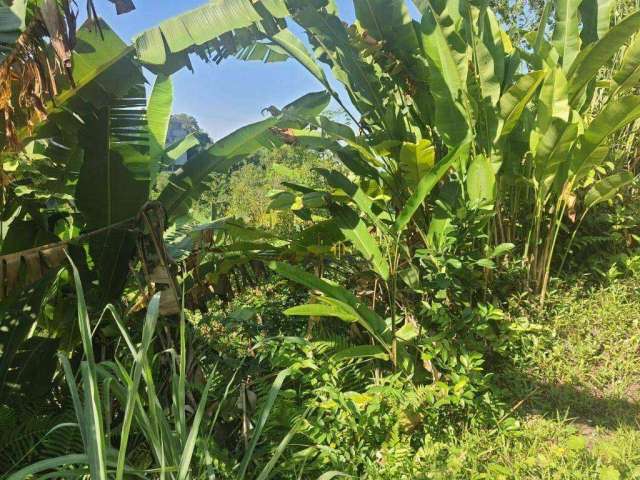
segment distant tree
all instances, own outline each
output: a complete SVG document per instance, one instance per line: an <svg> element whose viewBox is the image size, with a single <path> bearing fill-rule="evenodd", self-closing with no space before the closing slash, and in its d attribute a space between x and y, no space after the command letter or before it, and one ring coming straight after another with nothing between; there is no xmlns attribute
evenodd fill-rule
<svg viewBox="0 0 640 480"><path fill-rule="evenodd" d="M318 168L341 170L341 166L336 161L333 156L294 146L285 146L272 151L264 150L260 151L253 157L241 163L228 174L212 176L211 187L204 192L196 209L202 215L216 217L231 216L245 220L249 224L283 233L293 231L304 222L291 211L270 210L271 194L284 189L283 182L292 182L312 188L321 188L324 184L324 179L314 170Z"/></svg>
<svg viewBox="0 0 640 480"><path fill-rule="evenodd" d="M213 143L213 141L207 132L201 128L197 120L193 116L183 113L172 115L170 119L169 128L167 139L167 143L170 144L183 138L192 133L197 137L201 144L205 146Z"/></svg>

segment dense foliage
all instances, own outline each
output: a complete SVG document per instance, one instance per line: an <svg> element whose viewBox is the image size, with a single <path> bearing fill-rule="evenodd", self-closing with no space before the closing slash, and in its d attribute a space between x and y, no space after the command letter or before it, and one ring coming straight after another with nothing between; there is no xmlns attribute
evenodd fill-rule
<svg viewBox="0 0 640 480"><path fill-rule="evenodd" d="M558 301L572 282L587 288L640 275L636 129L640 115L640 12L627 2L561 0L529 3L415 0L412 10L403 0L354 0L356 23L345 23L332 0L216 0L143 32L130 47L94 15L77 31L69 1L16 1L0 5L4 57L0 101L3 112L0 295L0 424L13 433L0 436L0 469L11 478L257 478L543 478L574 469L589 479L633 475L640 462L625 450L615 462L588 451L581 436L552 431L566 441L572 468L552 460L557 451L534 453L516 413L523 404L562 406L579 394L548 385L572 382L564 358L588 349L614 350L615 328L599 335L581 310ZM243 60L298 61L323 87L284 106L264 109L265 119L214 141L187 115L172 117L173 73L190 65L190 54L218 63L231 56ZM577 378L582 389L623 398L634 395L633 366L612 374L613 394ZM494 455L482 452L482 435L510 445ZM566 315L576 316L576 335L598 338L582 345L567 328ZM504 458L509 447L525 466L510 471ZM620 336L618 348L634 356L638 345ZM637 402L633 400L610 411L621 420ZM31 72L28 86L15 89L13 81L25 71ZM143 68L157 77L147 95ZM613 303L623 312L633 310L620 301ZM131 2L113 2L124 12ZM624 437L638 442L637 430Z"/></svg>

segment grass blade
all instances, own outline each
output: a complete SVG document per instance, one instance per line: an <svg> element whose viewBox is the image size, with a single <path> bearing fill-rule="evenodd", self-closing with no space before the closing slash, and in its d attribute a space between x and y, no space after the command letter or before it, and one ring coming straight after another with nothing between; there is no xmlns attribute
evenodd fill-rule
<svg viewBox="0 0 640 480"><path fill-rule="evenodd" d="M140 351L134 353L134 368L133 377L128 384L127 400L125 408L125 412L121 432L121 438L117 463L116 480L122 480L125 472L125 463L128 443L131 426L133 419L143 368L141 358L146 355L151 342L156 325L159 312L160 293L158 293L151 299L147 313L143 330L143 341ZM114 317L119 328L124 329L118 317Z"/></svg>
<svg viewBox="0 0 640 480"><path fill-rule="evenodd" d="M61 467L66 465L77 464L87 465L89 461L87 454L71 454L40 461L28 466L9 476L7 480L23 480L44 471Z"/></svg>
<svg viewBox="0 0 640 480"><path fill-rule="evenodd" d="M88 441L83 409L73 371L68 359L63 353L59 352L58 356L63 368L73 404L76 417L81 434L83 445L87 445Z"/></svg>
<svg viewBox="0 0 640 480"><path fill-rule="evenodd" d="M272 457L256 479L257 480L267 480L271 472L282 455L293 437L298 432L299 428L299 424L295 424L290 430L280 443L276 449Z"/></svg>
<svg viewBox="0 0 640 480"><path fill-rule="evenodd" d="M285 379L290 373L289 368L280 372L277 376L269 391L265 404L261 411L258 422L255 427L251 441L241 463L238 476L239 480L244 480L248 466L262 431L266 423L273 406Z"/></svg>
<svg viewBox="0 0 640 480"><path fill-rule="evenodd" d="M186 363L187 359L186 340L186 329L184 311L184 305L180 314L180 341L179 364L178 389L177 399L178 419L179 432L183 445L187 439L187 432L185 408L186 400Z"/></svg>
<svg viewBox="0 0 640 480"><path fill-rule="evenodd" d="M104 420L97 379L95 358L93 349L91 327L83 290L78 270L70 257L68 257L72 267L77 299L77 312L84 353L87 360L81 364L81 369L85 399L83 422L86 426L86 440L85 447L89 454L91 477L97 480L107 480L106 465L106 453L104 433Z"/></svg>
<svg viewBox="0 0 640 480"><path fill-rule="evenodd" d="M197 409L193 419L193 423L185 444L181 458L178 480L185 480L188 476L190 465L198 435L200 426L204 415L210 387L215 377L217 366L210 375L204 390Z"/></svg>
<svg viewBox="0 0 640 480"><path fill-rule="evenodd" d="M95 377L88 362L82 362L81 367L81 373L83 381L84 399L84 408L88 442L85 447L89 456L89 464L91 472L91 477L100 480L107 480L106 463L106 450L104 434L104 424L98 385Z"/></svg>

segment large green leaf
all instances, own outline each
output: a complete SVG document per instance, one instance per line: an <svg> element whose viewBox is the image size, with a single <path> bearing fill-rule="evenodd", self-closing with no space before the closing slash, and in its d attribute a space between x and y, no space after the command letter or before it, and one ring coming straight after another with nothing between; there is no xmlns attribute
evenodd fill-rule
<svg viewBox="0 0 640 480"><path fill-rule="evenodd" d="M640 81L640 35L636 35L633 41L626 51L623 58L622 64L618 71L613 75L612 82L612 95L619 94L624 92L637 86Z"/></svg>
<svg viewBox="0 0 640 480"><path fill-rule="evenodd" d="M620 189L632 183L634 179L633 175L628 172L617 174L615 174L598 181L592 187L585 196L584 205L586 211L598 204L612 199Z"/></svg>
<svg viewBox="0 0 640 480"><path fill-rule="evenodd" d="M472 43L475 53L475 59L477 66L480 83L480 87L483 99L489 99L491 107L494 107L498 102L500 97L501 89L505 76L505 66L506 54L503 36L504 34L495 15L491 9L485 7L480 13L481 17L480 23L481 36Z"/></svg>
<svg viewBox="0 0 640 480"><path fill-rule="evenodd" d="M319 278L298 268L282 262L271 262L269 265L272 270L290 280L305 286L311 290L316 290L327 296L328 298L337 300L349 306L358 316L358 323L369 332L386 351L390 351L390 332L387 331L387 327L385 322L377 313L370 309L354 295L342 287L332 284L325 280Z"/></svg>
<svg viewBox="0 0 640 480"><path fill-rule="evenodd" d="M337 225L346 239L350 241L353 245L363 256L367 260L372 264L373 268L384 280L388 280L389 276L389 266L379 247L377 242L369 232L368 228L364 221L359 217L357 213L347 206L339 205L341 206L331 206L330 210Z"/></svg>
<svg viewBox="0 0 640 480"><path fill-rule="evenodd" d="M545 41L545 35L548 24L549 19L554 5L554 1L546 1L539 20L537 30L535 31L534 40L532 44L533 49L536 54L539 54L542 46Z"/></svg>
<svg viewBox="0 0 640 480"><path fill-rule="evenodd" d="M423 177L433 168L435 161L435 148L430 141L424 139L417 143L411 143L405 142L402 146L400 152L399 162L403 177L408 186L415 188Z"/></svg>
<svg viewBox="0 0 640 480"><path fill-rule="evenodd" d="M578 137L579 133L577 119L575 116L568 122L558 119L554 120L543 137L540 139L534 160L535 168L535 177L539 185L541 193L541 197L545 198L556 180L558 174L566 172L566 166L568 165L569 153ZM559 179L562 184L564 179Z"/></svg>
<svg viewBox="0 0 640 480"><path fill-rule="evenodd" d="M330 66L336 79L344 85L354 106L364 115L369 115L383 123L385 114L384 101L385 90L373 65L365 59L352 40L350 31L338 16L323 8L317 8L308 2L302 2L294 15L294 20L304 28L315 51L316 56L322 61Z"/></svg>
<svg viewBox="0 0 640 480"><path fill-rule="evenodd" d="M64 75L57 79L58 93L54 100L45 106L49 115L47 119L34 130L35 135L39 133L39 129L58 123L65 127L74 120L69 111L87 113L92 109L106 107L112 99L126 95L133 86L140 84L145 81L140 68L134 61L134 49L127 46L107 24L101 21L102 36L96 33L95 26L87 22L77 31L77 46L73 53L73 67L72 74L74 82L73 86ZM24 141L31 136L33 130L25 127L18 130L19 138Z"/></svg>
<svg viewBox="0 0 640 480"><path fill-rule="evenodd" d="M172 144L167 147L164 152L165 157L168 164L171 164L187 153L193 148L200 145L200 141L195 133L191 133L182 139L178 140Z"/></svg>
<svg viewBox="0 0 640 480"><path fill-rule="evenodd" d="M56 99L57 103L62 102L79 89L95 90L96 85L100 86L105 92L113 94L122 94L127 92L131 85L127 85L128 78L124 76L125 71L111 72L113 68L118 66L121 62L125 65L133 65L132 59L134 51L102 20L100 26L103 35L96 34L96 26L90 22L85 23L77 33L77 45L73 55L73 77L76 88L62 91ZM137 79L141 77L139 66L135 66L131 73L137 73ZM108 103L107 98L101 101ZM85 92L80 91L82 97Z"/></svg>
<svg viewBox="0 0 640 480"><path fill-rule="evenodd" d="M271 39L287 52L291 57L296 59L300 63L316 78L325 86L329 85L324 72L307 49L303 42L299 39L288 29L284 29L271 36Z"/></svg>
<svg viewBox="0 0 640 480"><path fill-rule="evenodd" d="M468 140L453 149L441 160L435 165L433 169L422 178L415 190L408 200L405 206L398 215L395 222L394 229L398 232L403 231L409 223L426 198L433 189L455 163L464 160L468 154L470 144Z"/></svg>
<svg viewBox="0 0 640 480"><path fill-rule="evenodd" d="M582 0L580 4L580 12L583 25L581 35L584 42L589 43L593 42L603 37L610 28L611 16L616 3L615 0Z"/></svg>
<svg viewBox="0 0 640 480"><path fill-rule="evenodd" d="M183 55L195 47L204 45L226 34L231 36L234 31L257 25L264 19L254 8L254 3L270 4L270 14L285 14L287 10L282 0L271 0L267 2L253 2L249 0L218 0L214 2L209 2L199 7L167 20L136 37L135 42L139 60L143 63L152 67L157 66L162 66L175 60L176 56Z"/></svg>
<svg viewBox="0 0 640 480"><path fill-rule="evenodd" d="M99 109L92 115L86 117L86 126L82 131L80 140L85 150L85 156L76 188L76 198L77 204L85 219L88 230L104 228L135 217L149 198L149 159L148 150L144 144L138 145L135 137L128 141L123 141L122 132L128 129L119 127L117 122L119 114L130 116L138 116L144 126L144 86L132 90L132 96L116 101L110 106ZM93 237L89 241L91 255L98 274L98 278L106 302L118 297L123 288L129 273L129 262L135 250L135 236L125 228L115 228ZM131 104L143 106L132 110Z"/></svg>
<svg viewBox="0 0 640 480"><path fill-rule="evenodd" d="M429 8L429 0L413 0L413 3L420 13L425 14L425 13Z"/></svg>
<svg viewBox="0 0 640 480"><path fill-rule="evenodd" d="M491 202L495 199L496 178L491 164L485 155L478 155L470 164L467 174L467 191L471 200L477 202Z"/></svg>
<svg viewBox="0 0 640 480"><path fill-rule="evenodd" d="M532 32L525 35L526 40L527 39L530 46L534 51L531 55L526 51L521 52L523 57L529 60L531 67L536 70L548 69L561 68L560 61L560 55L552 44L543 38L540 38ZM579 56L585 51L583 51Z"/></svg>
<svg viewBox="0 0 640 480"><path fill-rule="evenodd" d="M387 49L408 64L415 62L414 56L419 52L419 44L412 18L404 0L354 0L356 17L361 26L374 38L382 42L382 48Z"/></svg>
<svg viewBox="0 0 640 480"><path fill-rule="evenodd" d="M355 9L357 23L365 30L368 43L378 42L374 48L378 49L381 54L397 59L403 70L399 75L409 75L412 82L416 81L420 83L418 90L426 90L417 94L425 95L427 87L422 83L426 75L423 62L418 59L420 52L417 29L404 0L355 0L353 4ZM387 106L386 111L380 109L382 105L378 102L373 104L379 109L377 113L381 123L385 124L385 131L389 138L405 138L406 128L405 119L397 112ZM421 101L417 99L415 112L418 116L421 112ZM366 58L368 54L366 47L361 53L361 57ZM412 112L405 112L404 116L410 116ZM387 96L383 88L382 95ZM344 69L349 73L352 69ZM374 70L377 76L382 76ZM397 82L399 85L406 82ZM364 113L368 110L360 110Z"/></svg>
<svg viewBox="0 0 640 480"><path fill-rule="evenodd" d="M455 182L449 182L438 192L438 196L436 204L433 210L427 234L427 245L438 250L448 241L448 236L454 227L452 225L454 221L456 210L462 198L461 186Z"/></svg>
<svg viewBox="0 0 640 480"><path fill-rule="evenodd" d="M26 26L25 22L26 14L27 0L15 0L8 5L4 4L0 4L0 43L10 47L14 44L20 34L25 30ZM0 60L3 60L8 53L3 47L0 51Z"/></svg>
<svg viewBox="0 0 640 480"><path fill-rule="evenodd" d="M556 21L552 39L552 43L562 58L562 65L563 71L567 72L580 51L581 40L579 34L579 25L580 21L578 8L582 0L558 0L555 2L556 10Z"/></svg>
<svg viewBox="0 0 640 480"><path fill-rule="evenodd" d="M240 50L236 53L235 57L240 60L247 61L260 61L266 63L282 62L288 60L290 57L289 53L283 48L273 38L270 38L275 42L259 41L246 41L250 44L246 46L239 46Z"/></svg>
<svg viewBox="0 0 640 480"><path fill-rule="evenodd" d="M592 44L590 49L586 50L584 54L577 59L570 71L568 77L570 81L569 90L569 96L570 104L575 107L579 101L587 85L596 75L599 71L617 52L640 28L640 10L628 16L605 34L602 39Z"/></svg>
<svg viewBox="0 0 640 480"><path fill-rule="evenodd" d="M640 96L633 95L619 98L609 102L599 115L594 119L586 130L582 139L579 150L575 151L571 161L571 173L579 179L584 177L590 170L596 166L596 161L603 159L599 152L599 148L609 136L629 124L640 118Z"/></svg>
<svg viewBox="0 0 640 480"><path fill-rule="evenodd" d="M519 78L516 83L509 88L501 98L499 106L500 110L499 114L503 124L501 131L502 136L509 134L516 126L526 106L545 77L546 73L543 71L534 71Z"/></svg>
<svg viewBox="0 0 640 480"><path fill-rule="evenodd" d="M357 316L352 309L348 309L342 308L338 305L332 305L320 303L313 304L307 304L294 307L287 309L283 313L288 316L304 316L327 317L334 317L350 323L358 320Z"/></svg>
<svg viewBox="0 0 640 480"><path fill-rule="evenodd" d="M569 118L571 111L568 100L568 87L566 77L563 72L559 67L555 67L545 78L538 98L537 107L536 130L538 135L543 136L549 129L554 119L558 119L567 122Z"/></svg>
<svg viewBox="0 0 640 480"><path fill-rule="evenodd" d="M358 186L341 173L336 171L328 171L320 169L317 171L325 177L329 185L335 188L342 190L356 205L361 212L365 214L370 221L382 232L386 232L387 228L381 221L379 217L374 211L374 206L371 197Z"/></svg>
<svg viewBox="0 0 640 480"><path fill-rule="evenodd" d="M173 106L173 85L170 77L159 75L156 79L147 107L147 120L149 128L150 140L150 154L152 161L152 170L151 175L153 184L153 179L157 170L160 158L165 149L166 140Z"/></svg>
<svg viewBox="0 0 640 480"><path fill-rule="evenodd" d="M428 60L427 65L430 76L430 85L435 104L435 124L447 146L453 147L463 140L469 132L470 124L469 112L466 107L467 102L466 97L467 68L468 60L466 49L466 45L456 30L450 17L440 18L433 8L429 8L423 16L421 27L421 40L424 54Z"/></svg>

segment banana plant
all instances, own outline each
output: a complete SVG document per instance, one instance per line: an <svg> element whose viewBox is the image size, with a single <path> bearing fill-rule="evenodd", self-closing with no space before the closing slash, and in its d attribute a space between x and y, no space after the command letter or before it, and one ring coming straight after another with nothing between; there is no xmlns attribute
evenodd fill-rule
<svg viewBox="0 0 640 480"><path fill-rule="evenodd" d="M423 322L413 323L402 311L403 290L419 289L424 273L416 252L438 250L456 223L456 212L470 209L496 213L484 226L486 258L475 259L484 268L492 268L496 257L511 250L513 242L521 243L531 282L544 300L557 239L567 207L578 208L576 199L583 185L606 160L608 137L636 120L635 96L624 95L637 83L635 50L631 48L609 88L612 100L600 113L590 109L600 71L638 32L638 14L632 14L609 31L610 3L604 1L594 12L569 0L549 2L538 31L528 37L528 47L515 46L486 2L414 2L422 18L414 18L404 0L353 0L357 21L351 26L341 20L334 2L289 0L257 1L229 0L218 5L205 4L198 10L184 14L137 38L139 58L155 70L176 69L192 51L218 61L233 54L241 59L273 61L290 58L300 63L343 109L358 131L321 116L308 120L308 128L288 128L282 139L315 149L332 151L352 175L324 171L329 189L323 192L296 185L274 198L273 207L293 209L300 217L322 219L291 242L291 250L314 256L315 275L281 262L271 264L275 272L316 292L314 303L287 311L292 315L335 317L364 328L375 345L375 354L419 378L424 374L418 340ZM324 260L328 257L338 264L345 244L364 261L363 271L351 274L345 289L324 279ZM599 180L586 197L584 212L632 181L629 173ZM306 43L288 27L293 21L305 31ZM210 28L205 31L195 13L205 13ZM521 221L523 208L532 212L530 224ZM340 83L349 100L339 97L335 83ZM364 306L365 291L371 292L371 307ZM546 26L551 15L554 28L549 37ZM371 355L372 346L363 346L362 355ZM356 284L364 282L368 286L353 293ZM309 257L287 254L289 260Z"/></svg>
<svg viewBox="0 0 640 480"><path fill-rule="evenodd" d="M633 40L640 27L640 12L633 13L609 30L610 6L602 2L593 14L599 19L597 32L593 32L592 17L586 17L575 2L558 1L555 5L556 14L555 28L550 39L545 37L543 23L537 33L529 36L531 54L522 54L530 68L540 68L546 77L533 98L526 119L512 135L513 146L524 140L527 150L521 149L524 159L512 154L500 180L516 185L521 178L528 186L524 198L517 194L512 199L530 199L524 208L531 208L532 221L527 235L524 254L528 260L531 283L540 291L542 303L548 287L558 236L567 219L573 222L581 209L583 218L594 205L594 198L610 198L619 190L633 181L632 173L616 171L611 177L603 176L603 168L610 157L610 139L636 121L640 115L637 96L631 92L636 83L631 72L639 67L631 44L619 69L608 68L622 49ZM504 189L502 195L508 201L514 190ZM511 216L521 215L522 211L516 206ZM596 185L585 191L596 180ZM578 27L582 18L582 30Z"/></svg>
<svg viewBox="0 0 640 480"><path fill-rule="evenodd" d="M78 55L77 44L86 40L77 33L78 8L75 2L67 0L16 0L0 4L0 61L2 68L0 79L2 123L0 142L2 149L18 150L21 145L20 137L35 123L41 122L56 106L59 94L71 84L75 90L78 77L74 75L74 63ZM103 32L103 23L98 17L93 0L86 0L88 18L86 24L103 40L112 40L113 32ZM136 8L130 0L117 0L116 5L118 14L129 12ZM114 50L119 50L117 41Z"/></svg>
<svg viewBox="0 0 640 480"><path fill-rule="evenodd" d="M408 199L421 168L398 167L411 150L431 145L438 159L470 137L470 155L458 170L461 187L456 205L469 200L495 205L496 218L491 231L492 242L522 241L532 284L544 299L559 232L567 209L578 208L582 185L606 159L608 138L636 120L635 97L628 94L637 82L637 59L634 36L638 29L638 13L631 14L610 29L612 2L598 3L594 8L571 0L549 0L537 31L529 34L527 47L515 46L486 2L414 2L422 17L415 19L404 1L353 0L357 22L351 26L341 21L335 3L327 1L274 0L255 2L229 0L218 6L204 5L211 28L201 35L193 11L182 15L137 38L139 57L153 68L175 67L172 57L207 52L218 61L230 55L248 59L274 60L274 51L299 62L327 90L363 133L357 140L342 127L337 142L353 142L348 153L340 152L341 160L357 165L358 174L386 167L394 174L383 179L394 189L393 208L398 211ZM633 40L621 66L607 79L597 74ZM290 20L302 27L312 50L287 27ZM531 226L519 227L522 203L531 211ZM148 46L165 38L163 54L150 56ZM316 126L323 137L337 129L335 123ZM336 94L335 82L341 83L348 95L350 103ZM380 158L363 152L363 145L387 153ZM334 77L329 79L322 64L328 66ZM325 142L323 146L335 150L337 143ZM604 109L595 112L594 97ZM611 183L619 188L631 180Z"/></svg>
<svg viewBox="0 0 640 480"><path fill-rule="evenodd" d="M533 93L542 80L542 72L534 72L515 79L518 54L501 32L495 15L485 6L473 7L473 14L462 16L458 10L445 5L427 9L421 22L412 18L405 2L355 1L357 24L345 27L332 3L287 1L255 2L252 10L246 1L225 2L225 8L236 5L237 18L208 17L216 26L210 34L225 35L233 25L250 25L262 35L254 37L256 45L278 46L290 57L300 62L341 105L349 103L339 97L321 65L325 63L345 89L356 112L346 111L357 123L362 135L357 135L348 127L322 117L311 123L312 129L287 131L297 143L314 148L333 150L343 163L356 174L383 187L390 204L382 207L399 235L415 223L410 221L418 211L422 220L430 215L422 202L453 166L466 196L468 176L469 191L477 202L491 201L495 182L495 144L514 127ZM343 226L340 230L375 266L375 272L385 281L389 281L389 260L365 238L368 225L358 220L364 214L336 207L332 212ZM180 38L185 42L167 41L165 57L187 53L202 46L187 32L197 28L191 11L159 27L166 40L175 33L173 22L179 20L185 29ZM309 51L282 20L288 17L303 27L313 51ZM484 125L493 137L472 142L473 132L489 118L494 124ZM162 58L145 57L146 47L141 47L139 57L156 69ZM159 30L152 30L140 36L137 43L148 45ZM383 221L374 216L373 227L382 232ZM222 11L203 5L208 12L222 15ZM206 40L212 49L221 37ZM309 193L302 203L312 200ZM479 41L466 43L469 37ZM482 45L474 50L471 43ZM242 59L241 48L235 50Z"/></svg>
<svg viewBox="0 0 640 480"><path fill-rule="evenodd" d="M1 253L18 255L9 268L1 268L4 304L0 322L9 332L0 339L3 354L0 358L0 392L8 378L15 375L20 363L36 346L50 352L49 344L40 346L34 325L41 325L46 320L54 337L61 332L65 347L72 348L77 339L68 338L62 325L64 308L45 308L49 303L65 300L61 292L70 286L57 273L63 261L59 258L52 263L45 246L71 244L70 249L81 269L87 285L96 286L89 293L97 305L117 300L130 277L130 266L136 257L136 233L133 229L139 211L150 199L161 164L194 145L192 137L177 145L166 145L166 132L171 111L172 90L170 78L160 75L148 101L141 68L134 60L135 49L122 41L104 22L99 33L88 23L76 33L87 49L73 53L71 80L61 79L55 101L43 106L48 115L18 130L19 150L3 155L3 216ZM205 186L204 180L213 172L224 172L237 161L263 147L283 145L281 130L305 127L304 117L315 116L328 105L329 95L322 92L305 96L280 110L274 109L271 117L230 134L192 158L170 178L170 183L160 194L160 201L173 221L189 209L189 203ZM41 290L35 309L12 314L15 302L24 302L23 293ZM24 261L18 254L29 249L31 262ZM88 249L78 248L77 243L88 244ZM86 239L83 234L97 232Z"/></svg>
<svg viewBox="0 0 640 480"><path fill-rule="evenodd" d="M366 192L356 178L350 179L338 171L321 171L331 189L326 192L308 192L302 195L301 202L293 199L292 204L301 204L304 209L323 208L331 215L323 224L323 229L339 231L338 241L347 241L369 266L364 271L370 270L383 288L383 298L379 303L390 306L382 312L389 315L385 320L374 308L367 307L362 300L347 290L297 268L281 263L271 263L272 269L282 276L303 285L319 294L315 296L316 302L287 310L286 315L335 317L349 323L357 323L373 338L376 347L362 346L362 356L371 356L374 351L378 358L390 360L392 364L419 379L423 377L423 370L418 362L417 347L409 343L419 335L416 326L405 321L395 307L400 300L398 283L404 271L411 268L413 260L409 241L405 236L410 224L414 233L426 238L428 225L424 225L423 220L414 218L426 198L445 176L454 164L464 162L468 151L468 143L463 143L442 159L417 181L413 192L402 209L396 212L386 208L375 197L386 197L384 187L380 185ZM425 149L418 163L414 157L414 165L427 161L424 156L434 156ZM319 198L318 193L323 200L320 204L309 202L310 197ZM376 305L377 289L374 285L372 305ZM356 358L355 352L351 352L346 358Z"/></svg>
<svg viewBox="0 0 640 480"><path fill-rule="evenodd" d="M45 118L31 127L20 130L19 140L25 147L14 155L17 167L12 170L4 214L8 219L15 212L14 222L20 222L23 216L52 210L43 203L52 192L59 193L58 214L72 226L65 234L67 240L73 240L82 230L94 231L134 219L142 206L150 199L158 171L168 158L194 146L192 137L177 145L166 145L168 124L172 109L172 87L170 77L160 74L147 102L141 67L133 61L134 49L123 42L106 24L101 23L102 37L87 24L76 35L90 49L74 53L72 74L73 82L60 89ZM304 118L316 115L328 105L329 95L321 92L305 96L280 110L276 109L271 117L233 132L192 158L170 178L169 184L158 197L172 220L186 212L190 202L205 186L204 181L212 172L224 172L240 159L262 148L284 144L280 130L305 127ZM133 237L125 228L114 229L92 239L90 250L106 300L118 298L129 273L128 265L134 253L135 245ZM55 243L57 237L48 234L44 243ZM4 249L5 254L20 250L20 245L13 245L11 251ZM28 203L29 209L19 208Z"/></svg>
<svg viewBox="0 0 640 480"><path fill-rule="evenodd" d="M59 273L65 255L47 255L47 252L62 252L61 242L75 240L85 228L101 228L118 221L115 217L132 213L131 206L146 201L148 185L138 177L144 173L145 162L139 160L145 157L144 108L146 102L140 66L133 63L133 52L106 24L101 23L103 37L86 25L77 32L76 38L87 47L85 51L74 52L71 75L73 82L61 78L55 102L42 106L48 115L18 130L18 139L22 146L20 150L3 154L3 217L1 255L15 254L17 259L8 269L5 256L2 261L3 304L0 322L7 333L0 341L1 351L2 391L16 371L27 366L23 359L36 345L41 332L36 327L46 324L52 341L64 349L73 348L77 341L77 330L67 324L68 306L63 293L69 285ZM101 298L118 296L128 273L128 263L135 247L130 233L121 230L110 235L97 235L91 238L89 251L94 261L92 270L88 269L84 250L73 245L68 248L87 276L100 279L99 294ZM34 374L24 368L15 390L19 396ZM127 188L131 198L109 194L114 184ZM9 311L22 303L33 305L31 311L21 310ZM41 344L41 355L53 355ZM24 294L34 296L25 303ZM20 256L24 250L30 250L28 255ZM57 247L48 250L45 245Z"/></svg>
<svg viewBox="0 0 640 480"><path fill-rule="evenodd" d="M455 49L465 43L458 34L442 27L440 16L452 15L447 11L429 11L422 22L413 21L404 2L355 2L358 24L349 28L344 25L332 4L325 2L258 2L252 7L247 1L226 2L225 7L236 6L237 17L210 17L216 26L210 31L222 36L235 25L250 26L261 34L255 37L256 44L279 48L303 65L341 106L346 105L325 75L321 63L327 64L346 90L360 117L345 108L349 116L356 121L362 133L359 137L348 127L322 117L310 121L311 129L289 128L286 135L297 143L313 148L333 150L343 163L363 181L370 182L388 202L375 202L357 183L327 171L328 179L353 194L353 206L346 193L346 201L336 202L328 192L305 192L300 201L303 208L316 202L329 211L333 219L323 228L335 232L361 253L394 299L401 237L413 235L417 227L426 239L429 213L423 204L426 198L454 165L463 181L468 162L473 112L467 89L466 52ZM394 364L398 364L395 300L391 300L391 318L388 326L372 311L361 323L387 353ZM314 52L310 52L282 21L287 16L304 28ZM181 48L172 48L177 42L166 41L173 55L184 54L199 45L183 32ZM188 33L197 27L191 11L177 18ZM484 182L475 182L472 189L478 200L491 194L482 190L493 182L490 178ZM515 123L524 100L516 93L509 120ZM489 162L474 162L472 170L493 177ZM137 44L148 44L159 32L155 29L140 36ZM167 40L173 33L173 21L159 28ZM222 9L205 6L208 12L222 15ZM146 48L139 48L140 58L145 59ZM218 40L212 36L207 40L213 47ZM400 355L406 361L410 354L403 351ZM161 62L161 56L147 62ZM430 84L429 77L439 78Z"/></svg>

